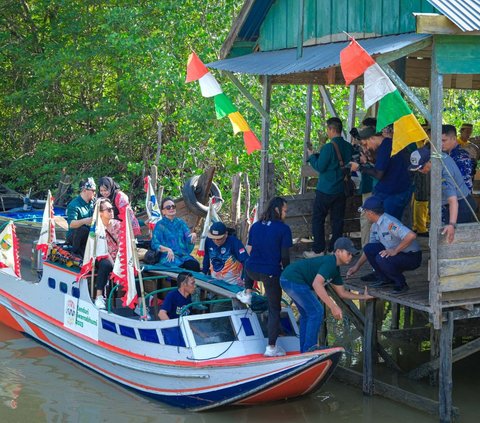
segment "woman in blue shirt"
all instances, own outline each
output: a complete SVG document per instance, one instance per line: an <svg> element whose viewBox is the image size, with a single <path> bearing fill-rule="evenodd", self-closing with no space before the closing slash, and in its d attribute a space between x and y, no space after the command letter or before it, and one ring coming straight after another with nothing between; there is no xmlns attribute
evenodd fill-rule
<svg viewBox="0 0 480 423"><path fill-rule="evenodd" d="M286 355L282 347L275 345L280 331L280 318L282 291L279 280L281 272L290 262L289 249L292 245L292 234L289 226L284 223L287 211L287 201L280 197L275 197L270 202L260 221L253 224L249 233L249 239L246 247L249 257L246 263L247 277L245 281L245 290L237 294L237 298L244 303L250 304L254 279L263 282L268 302L268 344L264 355L272 357Z"/></svg>
<svg viewBox="0 0 480 423"><path fill-rule="evenodd" d="M190 254L193 250L196 239L196 234L190 231L185 222L181 219L176 217L176 206L174 202L170 197L165 197L161 203L161 210L163 217L156 225L152 234L151 249L161 253L159 264L182 267L188 270L196 271L200 271L200 264Z"/></svg>

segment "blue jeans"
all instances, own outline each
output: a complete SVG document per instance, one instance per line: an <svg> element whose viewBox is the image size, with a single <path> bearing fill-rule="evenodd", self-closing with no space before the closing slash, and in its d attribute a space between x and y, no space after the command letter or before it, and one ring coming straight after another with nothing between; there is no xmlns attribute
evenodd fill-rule
<svg viewBox="0 0 480 423"><path fill-rule="evenodd" d="M412 195L413 188L409 188L408 190L401 193L395 194L389 194L378 192L374 192L375 197L379 198L383 201L384 211L388 214L396 218L401 221L404 209L410 203Z"/></svg>
<svg viewBox="0 0 480 423"><path fill-rule="evenodd" d="M306 352L310 348L318 343L318 339L319 331L323 322L324 314L324 308L313 290L309 286L304 283L293 282L281 277L280 282L283 289L296 305L300 314L299 324L300 328L300 353Z"/></svg>

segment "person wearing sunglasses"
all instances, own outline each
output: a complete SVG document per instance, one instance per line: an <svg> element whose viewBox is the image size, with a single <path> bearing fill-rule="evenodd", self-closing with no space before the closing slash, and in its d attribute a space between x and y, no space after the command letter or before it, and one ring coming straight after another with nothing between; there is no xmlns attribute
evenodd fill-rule
<svg viewBox="0 0 480 423"><path fill-rule="evenodd" d="M185 222L176 216L176 206L174 200L169 197L165 197L160 204L163 218L157 223L153 231L151 243L151 249L160 252L160 260L157 264L180 267L185 269L200 272L200 263L191 256L196 239L196 234L191 232Z"/></svg>
<svg viewBox="0 0 480 423"><path fill-rule="evenodd" d="M88 179L80 182L80 194L67 205L66 215L66 219L68 223L68 229L66 237L67 242L72 246L72 253L79 255L83 258L88 237L94 209L96 186L93 178L88 178Z"/></svg>
<svg viewBox="0 0 480 423"><path fill-rule="evenodd" d="M101 197L109 199L113 207L114 214L114 218L122 222L126 213L126 208L129 204L129 198L120 188L119 184L110 177L105 176L100 178L98 182L99 188L99 193ZM129 209L129 215L132 225L133 232L135 236L141 235L140 225L131 208Z"/></svg>
<svg viewBox="0 0 480 423"><path fill-rule="evenodd" d="M99 309L106 309L104 291L106 286L116 258L119 249L120 233L120 221L114 219L114 209L109 199L101 198L98 200L99 212L99 216L105 228L108 256L97 260L96 268L97 270L95 306Z"/></svg>

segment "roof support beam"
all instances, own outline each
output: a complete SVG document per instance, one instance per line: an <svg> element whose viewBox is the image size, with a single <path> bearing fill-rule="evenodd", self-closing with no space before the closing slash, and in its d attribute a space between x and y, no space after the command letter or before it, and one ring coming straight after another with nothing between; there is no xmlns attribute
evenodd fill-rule
<svg viewBox="0 0 480 423"><path fill-rule="evenodd" d="M269 123L270 118L269 114L262 106L250 93L238 79L234 74L228 71L222 71L238 89L249 101L262 117L262 118L267 120Z"/></svg>
<svg viewBox="0 0 480 423"><path fill-rule="evenodd" d="M410 55L415 52L423 49L429 47L432 43L432 37L428 37L415 43L410 44L404 47L397 50L391 51L392 52L382 54L375 59L378 64L386 64L399 59L406 56Z"/></svg>
<svg viewBox="0 0 480 423"><path fill-rule="evenodd" d="M431 122L431 114L428 110L413 92L394 71L391 66L385 63L386 64L379 64L382 69L397 87L411 102L424 117L428 122Z"/></svg>
<svg viewBox="0 0 480 423"><path fill-rule="evenodd" d="M261 141L262 145L261 154L260 181L260 188L259 211L258 215L261 216L266 209L267 203L270 199L268 190L269 172L269 149L270 121L262 117L262 137ZM267 75L263 77L263 106L268 115L270 111L271 97L271 77Z"/></svg>
<svg viewBox="0 0 480 423"><path fill-rule="evenodd" d="M319 85L319 90L323 101L328 111L332 117L339 117L337 112L336 111L329 92L326 86L322 85ZM346 138L345 134L345 130L343 130L342 133L343 138Z"/></svg>

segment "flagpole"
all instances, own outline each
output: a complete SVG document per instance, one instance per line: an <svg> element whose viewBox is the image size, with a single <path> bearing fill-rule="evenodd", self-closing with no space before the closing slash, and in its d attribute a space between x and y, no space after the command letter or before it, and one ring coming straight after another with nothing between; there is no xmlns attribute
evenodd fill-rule
<svg viewBox="0 0 480 423"><path fill-rule="evenodd" d="M133 263L138 272L138 276L140 289L142 309L142 316L139 317L146 319L147 312L144 289L143 279L139 263L138 255L137 253L135 237L134 237L132 225L128 222L125 223L128 228L129 232L132 251ZM125 218L127 219L127 215Z"/></svg>
<svg viewBox="0 0 480 423"><path fill-rule="evenodd" d="M90 282L91 298L95 301L94 281L95 266L96 258L93 254L92 261L91 278ZM93 251L96 255L97 239L96 230L97 226L99 211L99 206L95 206L95 214L94 219L91 224L91 225L95 223L95 234L93 246Z"/></svg>

